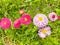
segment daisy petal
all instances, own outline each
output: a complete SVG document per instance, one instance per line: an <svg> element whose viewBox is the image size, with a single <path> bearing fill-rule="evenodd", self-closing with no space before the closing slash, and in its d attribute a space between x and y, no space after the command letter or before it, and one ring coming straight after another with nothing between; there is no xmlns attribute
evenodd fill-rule
<svg viewBox="0 0 60 45"><path fill-rule="evenodd" d="M38 34L41 38L45 38L47 36L45 34L41 33L39 34Z"/></svg>

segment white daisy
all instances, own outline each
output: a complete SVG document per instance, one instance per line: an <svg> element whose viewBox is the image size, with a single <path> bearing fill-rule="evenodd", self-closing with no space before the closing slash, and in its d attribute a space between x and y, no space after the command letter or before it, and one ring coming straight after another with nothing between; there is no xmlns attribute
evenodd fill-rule
<svg viewBox="0 0 60 45"><path fill-rule="evenodd" d="M40 28L41 27L43 27L47 25L48 23L48 18L43 14L38 14L34 17L33 21L34 25L35 25Z"/></svg>
<svg viewBox="0 0 60 45"><path fill-rule="evenodd" d="M42 29L39 29L38 34L41 38L45 38L47 36L51 34L51 30L49 26L46 27Z"/></svg>

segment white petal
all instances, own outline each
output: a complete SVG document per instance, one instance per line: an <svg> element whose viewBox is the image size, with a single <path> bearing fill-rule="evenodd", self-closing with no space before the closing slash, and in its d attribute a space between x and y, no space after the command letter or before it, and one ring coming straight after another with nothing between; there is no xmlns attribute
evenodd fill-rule
<svg viewBox="0 0 60 45"><path fill-rule="evenodd" d="M47 36L45 34L41 33L39 34L38 34L41 38L45 38Z"/></svg>
<svg viewBox="0 0 60 45"><path fill-rule="evenodd" d="M50 35L51 33L51 31L49 31L48 30L47 35Z"/></svg>

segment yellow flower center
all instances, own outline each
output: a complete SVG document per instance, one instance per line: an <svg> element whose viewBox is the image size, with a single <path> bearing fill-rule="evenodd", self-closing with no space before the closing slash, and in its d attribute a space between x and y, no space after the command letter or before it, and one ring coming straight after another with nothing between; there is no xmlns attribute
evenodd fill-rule
<svg viewBox="0 0 60 45"><path fill-rule="evenodd" d="M43 17L39 17L38 20L41 21L43 20Z"/></svg>
<svg viewBox="0 0 60 45"><path fill-rule="evenodd" d="M8 22L4 22L4 25L8 24L6 23Z"/></svg>
<svg viewBox="0 0 60 45"><path fill-rule="evenodd" d="M23 19L26 21L29 19L25 18Z"/></svg>
<svg viewBox="0 0 60 45"><path fill-rule="evenodd" d="M47 30L45 28L44 30L43 28L42 33L46 34Z"/></svg>

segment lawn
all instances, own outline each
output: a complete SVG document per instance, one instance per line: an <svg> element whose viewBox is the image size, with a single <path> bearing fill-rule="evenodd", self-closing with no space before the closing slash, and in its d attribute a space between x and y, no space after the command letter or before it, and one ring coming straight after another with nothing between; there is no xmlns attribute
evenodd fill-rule
<svg viewBox="0 0 60 45"><path fill-rule="evenodd" d="M30 14L31 18L32 16L32 21L35 15L40 13L45 14L48 18L48 16L50 12L55 12L59 17L60 13L60 0L0 0L0 20L5 17L10 19L12 22L12 24L10 28L8 29L2 29L0 26L0 45L8 45L6 44L15 45L60 45L60 21L56 20L58 21L52 22L51 23L50 19L48 24L51 28L51 33L52 31L51 35L43 39L39 37L37 33L38 33L38 28L33 24L33 20L29 25L20 25L22 26L18 29L15 29L13 26L13 24L14 20L20 18L21 16L21 14L19 14L19 10L24 9L25 13Z"/></svg>

